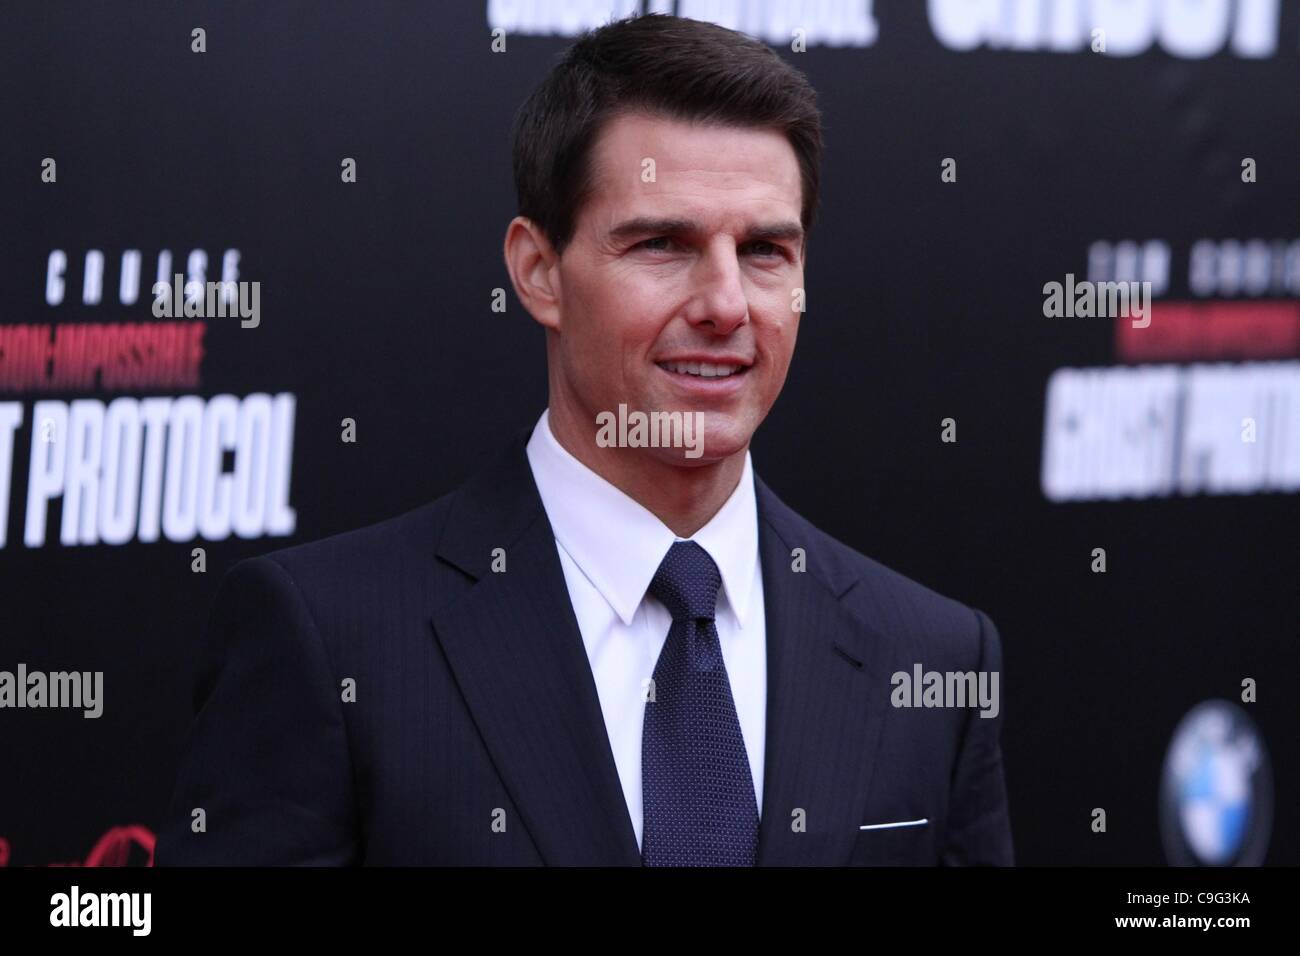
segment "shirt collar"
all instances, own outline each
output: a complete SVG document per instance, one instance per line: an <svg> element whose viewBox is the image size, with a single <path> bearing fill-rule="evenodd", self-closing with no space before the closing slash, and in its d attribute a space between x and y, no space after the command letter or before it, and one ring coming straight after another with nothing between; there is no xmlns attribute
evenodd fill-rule
<svg viewBox="0 0 1300 956"><path fill-rule="evenodd" d="M627 627L630 623L669 547L679 539L657 516L579 461L558 442L549 427L549 412L544 410L525 449L533 476L556 539ZM757 557L757 512L751 458L747 449L742 474L735 490L714 516L691 538L708 552L719 569L726 598L741 627L745 626Z"/></svg>

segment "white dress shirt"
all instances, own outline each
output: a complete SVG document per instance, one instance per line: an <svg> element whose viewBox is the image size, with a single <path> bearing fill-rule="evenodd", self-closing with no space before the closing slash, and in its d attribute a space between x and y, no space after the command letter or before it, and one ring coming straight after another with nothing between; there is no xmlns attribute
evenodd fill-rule
<svg viewBox="0 0 1300 956"><path fill-rule="evenodd" d="M526 447L530 467L554 534L570 598L594 676L605 723L637 841L641 845L643 829L641 754L646 690L672 623L670 612L646 591L670 546L678 540L695 540L719 567L722 582L717 603L716 626L761 814L763 786L766 706L766 628L752 464L747 450L743 473L735 490L714 516L690 539L680 539L655 515L584 465L559 444L550 428L548 412L543 412Z"/></svg>

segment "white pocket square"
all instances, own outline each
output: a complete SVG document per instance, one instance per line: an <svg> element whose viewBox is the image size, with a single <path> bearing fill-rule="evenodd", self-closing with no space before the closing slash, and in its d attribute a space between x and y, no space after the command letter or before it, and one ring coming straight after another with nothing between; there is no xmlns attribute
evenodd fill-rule
<svg viewBox="0 0 1300 956"><path fill-rule="evenodd" d="M859 827L859 831L877 830L910 827L916 827L928 825L928 817L915 820L901 821L862 825Z"/></svg>

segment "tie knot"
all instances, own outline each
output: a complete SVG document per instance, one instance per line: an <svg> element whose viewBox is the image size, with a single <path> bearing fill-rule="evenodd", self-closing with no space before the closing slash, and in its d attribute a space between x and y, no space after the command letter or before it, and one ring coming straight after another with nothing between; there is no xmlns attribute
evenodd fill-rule
<svg viewBox="0 0 1300 956"><path fill-rule="evenodd" d="M675 622L705 618L715 618L717 594L721 583L720 571L706 550L694 541L678 541L671 546L659 567L649 587L649 592L666 606Z"/></svg>

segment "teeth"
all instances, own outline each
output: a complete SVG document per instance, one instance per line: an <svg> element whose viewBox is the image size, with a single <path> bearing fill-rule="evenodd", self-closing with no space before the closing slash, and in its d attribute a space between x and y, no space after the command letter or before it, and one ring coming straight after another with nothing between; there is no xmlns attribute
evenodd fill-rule
<svg viewBox="0 0 1300 956"><path fill-rule="evenodd" d="M661 362L660 367L673 372L709 378L718 377L726 377L741 370L742 366L727 364L719 364L703 362Z"/></svg>

